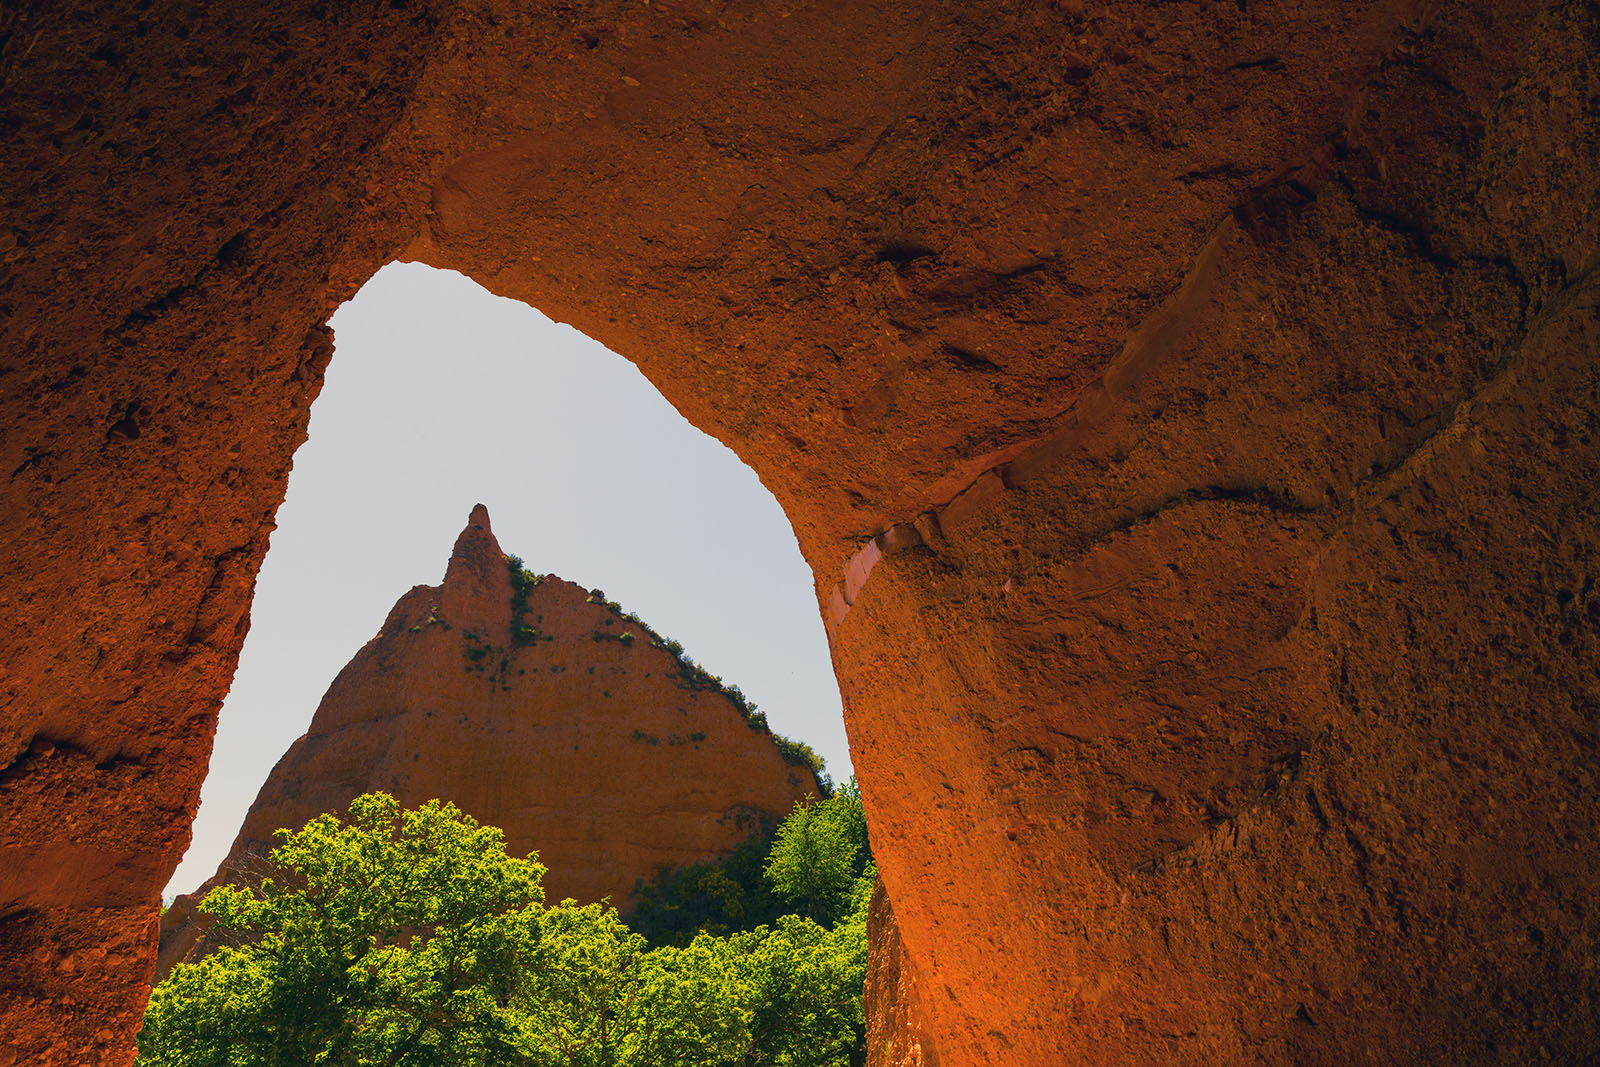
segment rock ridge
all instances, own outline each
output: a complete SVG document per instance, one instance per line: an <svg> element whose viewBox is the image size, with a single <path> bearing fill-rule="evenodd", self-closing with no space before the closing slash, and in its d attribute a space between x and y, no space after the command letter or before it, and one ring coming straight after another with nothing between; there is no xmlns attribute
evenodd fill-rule
<svg viewBox="0 0 1600 1067"><path fill-rule="evenodd" d="M441 585L415 587L400 598L380 629L332 681L305 734L291 745L264 783L218 873L201 890L177 899L162 923L159 971L208 948L194 905L206 887L258 874L279 827L297 827L318 813L341 810L359 793L383 789L410 806L435 797L450 800L481 822L503 828L513 854L539 853L550 899L603 900L625 907L637 884L660 871L719 857L820 788L811 770L787 762L772 736L720 690L686 684L678 657L598 595L558 577L521 574L520 597L514 591L512 567L492 531L487 510L479 504L456 541Z"/></svg>

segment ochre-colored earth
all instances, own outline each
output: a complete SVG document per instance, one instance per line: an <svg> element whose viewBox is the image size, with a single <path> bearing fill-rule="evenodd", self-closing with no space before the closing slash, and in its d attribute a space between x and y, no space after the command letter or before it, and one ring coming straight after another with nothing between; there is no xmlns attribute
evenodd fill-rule
<svg viewBox="0 0 1600 1067"><path fill-rule="evenodd" d="M614 0L528 5L482 0L357 4L61 0L0 13L0 378L4 407L0 593L0 1063L126 1063L154 957L156 896L183 848L275 507L332 347L327 312L396 256L455 269L578 327L633 360L683 413L753 466L791 517L829 623L857 768L916 1015L943 1065L1588 1062L1600 1044L1600 816L1594 778L1600 734L1600 482L1600 10L1586 0L1135 2L1131 0Z"/></svg>
<svg viewBox="0 0 1600 1067"><path fill-rule="evenodd" d="M743 840L778 821L819 787L810 768L786 763L768 731L754 727L721 690L696 681L654 637L579 586L548 575L517 601L504 555L481 504L458 539L441 586L416 586L395 605L380 631L336 677L304 734L279 761L258 795L212 884L251 880L271 868L265 861L279 827L297 828L321 812L339 812L364 791L385 790L408 807L443 797L482 823L503 828L510 855L539 854L547 900L610 901L625 910L638 883L664 871L724 856ZM157 976L205 946L196 893L179 897L163 918Z"/></svg>

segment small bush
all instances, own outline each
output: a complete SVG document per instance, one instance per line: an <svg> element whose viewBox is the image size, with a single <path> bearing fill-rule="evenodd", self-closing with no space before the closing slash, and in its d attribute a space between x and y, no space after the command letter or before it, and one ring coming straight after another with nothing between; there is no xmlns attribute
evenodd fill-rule
<svg viewBox="0 0 1600 1067"><path fill-rule="evenodd" d="M807 743L789 738L779 734L773 734L773 740L785 761L793 765L809 767L820 774L824 766L823 758Z"/></svg>
<svg viewBox="0 0 1600 1067"><path fill-rule="evenodd" d="M524 628L524 619L528 606L528 597L531 591L545 580L547 576L527 570L522 560L514 555L505 555L505 560L509 569L512 587L512 629L514 643L527 644L538 638L536 633L534 637L524 640L520 639L520 630Z"/></svg>

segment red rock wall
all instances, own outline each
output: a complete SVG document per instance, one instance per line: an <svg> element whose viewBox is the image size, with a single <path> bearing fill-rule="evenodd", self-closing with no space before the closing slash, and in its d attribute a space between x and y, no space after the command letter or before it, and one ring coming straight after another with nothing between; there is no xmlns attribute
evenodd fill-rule
<svg viewBox="0 0 1600 1067"><path fill-rule="evenodd" d="M907 955L889 899L880 880L874 886L868 913L869 960L863 996L867 1025L866 1043L867 1067L938 1067L937 1039L926 1027L927 1010L921 1000L929 983L917 975L914 961Z"/></svg>
<svg viewBox="0 0 1600 1067"><path fill-rule="evenodd" d="M123 1047L148 950L115 969L63 972L51 963L144 912L180 850L265 534L326 353L325 312L394 254L453 268L574 324L633 359L689 418L739 451L781 500L819 580L883 879L945 1063L1582 1061L1599 1042L1594 918L1595 513L1597 141L1596 10L1576 2L1352 3L574 3L515 13L493 3L273 9L225 1L122 17L70 2L5 17L5 370L4 646L0 944L22 946L0 987L20 1057L57 1063Z"/></svg>
<svg viewBox="0 0 1600 1067"><path fill-rule="evenodd" d="M638 883L666 870L719 857L820 789L810 769L785 763L769 733L752 728L731 700L716 690L691 687L671 653L653 645L651 636L573 584L550 575L527 594L523 611L515 610L507 564L481 505L457 541L443 585L415 587L396 604L381 630L335 678L305 734L286 751L261 789L212 884L255 876L281 827L298 827L321 812L342 812L353 797L372 790L388 791L408 807L442 797L483 823L503 828L511 855L538 851L548 900L610 901L625 910ZM195 941L194 897L185 896L163 917L158 975L189 956ZM535 630L537 639L518 641L514 627Z"/></svg>
<svg viewBox="0 0 1600 1067"><path fill-rule="evenodd" d="M186 845L215 723L248 621L249 597L290 463L332 346L323 322L337 297L327 279L359 214L360 160L399 118L432 43L418 11L379 6L323 18L305 8L239 3L142 5L25 3L0 12L0 144L0 393L4 398L0 525L0 967L0 1064L126 1064L146 995L160 889Z"/></svg>

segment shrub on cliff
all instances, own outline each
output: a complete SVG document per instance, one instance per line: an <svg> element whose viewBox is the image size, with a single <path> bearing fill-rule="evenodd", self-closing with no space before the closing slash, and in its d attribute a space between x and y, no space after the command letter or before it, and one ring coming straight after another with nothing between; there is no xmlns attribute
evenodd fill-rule
<svg viewBox="0 0 1600 1067"><path fill-rule="evenodd" d="M776 733L771 733L772 739L786 763L796 766L804 766L812 771L825 798L833 794L834 786L831 777L827 774L825 759L808 744Z"/></svg>

